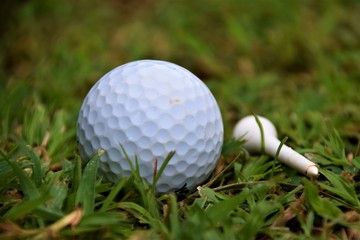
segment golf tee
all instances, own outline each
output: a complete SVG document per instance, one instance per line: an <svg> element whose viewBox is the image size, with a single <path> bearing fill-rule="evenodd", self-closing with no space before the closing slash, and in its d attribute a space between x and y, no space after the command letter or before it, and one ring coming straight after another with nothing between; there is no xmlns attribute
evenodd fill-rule
<svg viewBox="0 0 360 240"><path fill-rule="evenodd" d="M306 175L311 178L316 178L319 172L319 171L315 163L312 162L300 154L284 144L282 146L278 155L278 158L280 162ZM266 137L265 152L270 155L275 157L277 151L280 146L281 142L277 139L276 138Z"/></svg>

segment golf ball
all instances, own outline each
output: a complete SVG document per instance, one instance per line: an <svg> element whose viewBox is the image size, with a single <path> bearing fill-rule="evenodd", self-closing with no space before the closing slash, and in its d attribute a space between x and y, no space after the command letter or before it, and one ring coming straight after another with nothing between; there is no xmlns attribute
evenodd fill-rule
<svg viewBox="0 0 360 240"><path fill-rule="evenodd" d="M131 168L121 148L121 145L134 165L137 157L140 175L151 185L154 178L154 174L159 168L170 152L175 151L174 155L170 160L159 179L155 187L157 192L173 192L184 190L193 190L210 176L220 155L223 141L223 125L220 111L217 103L210 91L202 81L189 71L184 68L172 63L158 60L141 60L128 63L113 69L101 78L91 89L84 100L78 116L77 135L80 154L84 160L94 155L99 149L103 149L104 153L100 158L98 175L112 182L131 175ZM153 169L155 158L157 162L157 170Z"/></svg>

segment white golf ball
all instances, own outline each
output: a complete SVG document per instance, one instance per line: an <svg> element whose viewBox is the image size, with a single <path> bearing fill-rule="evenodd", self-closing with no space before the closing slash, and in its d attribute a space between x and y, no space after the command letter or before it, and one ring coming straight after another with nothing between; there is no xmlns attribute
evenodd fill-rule
<svg viewBox="0 0 360 240"><path fill-rule="evenodd" d="M106 152L100 157L98 175L112 182L131 175L131 169L120 146L122 145L135 166L135 160L137 156L140 174L148 183L152 184L154 172L154 161L157 160L157 171L171 150L175 152L158 181L156 187L156 192L173 192L184 190L193 190L210 176L220 155L223 141L223 125L220 111L216 100L203 82L189 71L175 64L163 61L153 60L141 60L125 64L114 69L102 77L92 88L84 100L78 117L77 136L80 154L84 159L88 159L96 153L98 149L102 149Z"/></svg>

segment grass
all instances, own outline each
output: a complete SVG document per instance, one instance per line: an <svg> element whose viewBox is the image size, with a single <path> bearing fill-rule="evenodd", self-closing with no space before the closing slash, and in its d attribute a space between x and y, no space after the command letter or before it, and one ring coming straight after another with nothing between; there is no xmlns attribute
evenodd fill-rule
<svg viewBox="0 0 360 240"><path fill-rule="evenodd" d="M360 32L358 26L360 19L360 2L353 0L279 2L262 0L254 1L207 1L206 6L201 1L91 1L32 1L5 1L0 15L4 17L0 29L3 33L0 42L0 238L21 239L67 238L136 239L360 239L360 114L359 110L360 102ZM157 195L139 176L134 165L134 175L113 185L96 177L98 154L84 166L77 152L75 131L77 116L82 100L94 82L110 69L129 61L144 58L162 59L174 62L187 68L201 78L212 91L221 108L225 127L225 141L221 158L213 176L195 192L181 195L169 194ZM239 143L232 140L232 130L238 118L253 113L265 116L273 121L285 142L320 165L321 173L318 179L312 181L264 155L250 155Z"/></svg>

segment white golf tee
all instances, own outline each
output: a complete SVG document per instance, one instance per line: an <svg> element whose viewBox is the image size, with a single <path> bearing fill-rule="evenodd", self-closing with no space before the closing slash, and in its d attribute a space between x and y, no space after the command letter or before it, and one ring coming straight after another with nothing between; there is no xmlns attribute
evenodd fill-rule
<svg viewBox="0 0 360 240"><path fill-rule="evenodd" d="M244 147L251 152L261 152L262 144L262 139L260 127L253 115L242 118L236 125L233 134L236 139L245 139ZM317 165L306 158L289 147L284 144L281 148L278 157L279 161L292 168L306 175L311 178L316 178L319 172ZM266 154L275 157L277 151L280 146L281 142L277 137L277 132L273 124L267 119L261 116L257 116L261 124L263 131L264 150Z"/></svg>

